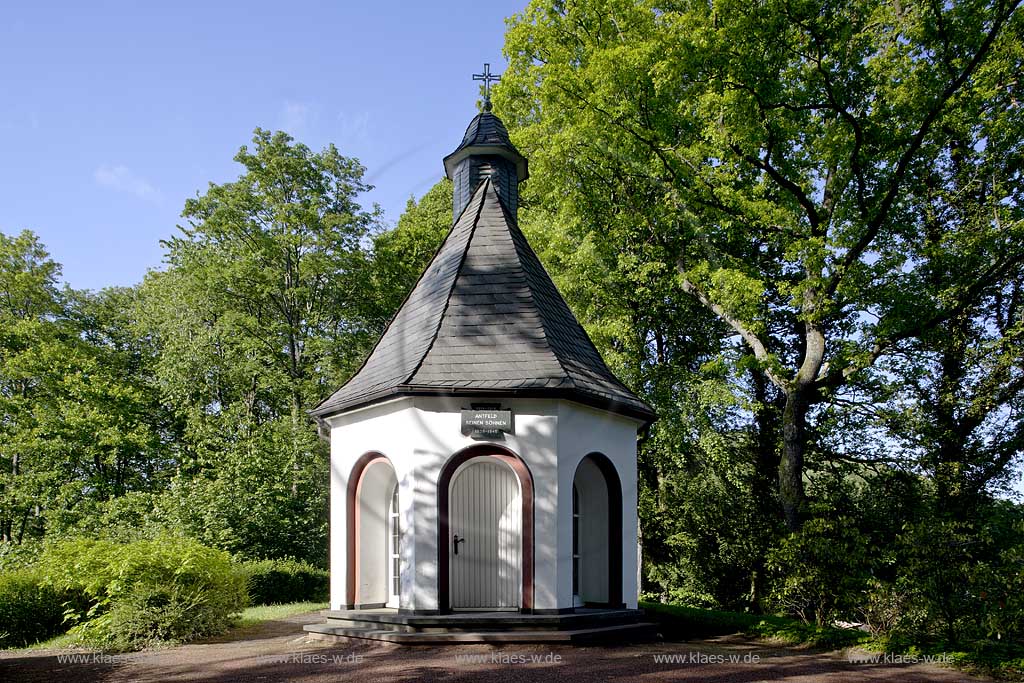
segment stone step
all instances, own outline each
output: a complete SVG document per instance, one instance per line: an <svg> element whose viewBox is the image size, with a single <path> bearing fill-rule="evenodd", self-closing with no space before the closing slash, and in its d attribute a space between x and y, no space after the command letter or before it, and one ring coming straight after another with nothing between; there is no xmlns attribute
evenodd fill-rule
<svg viewBox="0 0 1024 683"><path fill-rule="evenodd" d="M641 622L578 629L527 631L523 630L492 631L406 632L387 628L357 627L342 627L325 624L305 625L304 629L313 637L328 640L354 638L405 644L431 645L453 643L590 643L613 641L619 643L643 641L654 638L657 633L657 624Z"/></svg>
<svg viewBox="0 0 1024 683"><path fill-rule="evenodd" d="M393 612L381 612L324 610L322 614L326 617L328 625L343 628L371 628L377 625L398 631L416 633L442 632L535 631L584 629L605 626L636 624L644 615L641 610L605 610L555 615L518 614L513 612L495 613L477 613L465 612L443 615L410 615Z"/></svg>
<svg viewBox="0 0 1024 683"><path fill-rule="evenodd" d="M476 633L499 632L551 632L615 626L627 626L637 624L637 620L606 622L586 622L570 625L506 624L487 624L483 625L457 624L428 626L404 624L389 624L374 622L329 619L325 625L336 628L363 629L385 629L397 632L408 633Z"/></svg>

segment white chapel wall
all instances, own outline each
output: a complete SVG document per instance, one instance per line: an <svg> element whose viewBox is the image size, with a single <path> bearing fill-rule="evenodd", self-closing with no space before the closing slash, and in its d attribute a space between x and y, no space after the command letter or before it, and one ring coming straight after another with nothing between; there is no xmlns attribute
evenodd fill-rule
<svg viewBox="0 0 1024 683"><path fill-rule="evenodd" d="M336 609L352 600L346 589L346 490L352 467L361 456L372 451L381 453L392 462L399 485L402 539L401 607L409 610L438 610L437 579L437 479L444 464L456 451L484 442L461 434L461 409L488 399L420 397L400 399L331 418L331 499L330 516L331 608ZM531 471L535 489L535 581L534 608L544 610L572 607L571 544L572 481L579 461L590 452L601 452L615 464L623 487L623 596L628 606L636 606L636 421L564 401L539 399L490 399L513 411L515 432L496 442L521 456Z"/></svg>

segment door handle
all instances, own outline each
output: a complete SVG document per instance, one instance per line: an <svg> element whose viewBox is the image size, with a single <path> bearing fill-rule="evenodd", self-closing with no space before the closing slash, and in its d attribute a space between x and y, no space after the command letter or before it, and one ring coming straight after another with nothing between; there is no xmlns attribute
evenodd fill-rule
<svg viewBox="0 0 1024 683"><path fill-rule="evenodd" d="M459 544L465 542L466 539L464 537L460 538L458 534L455 534L453 538L454 555L458 555L459 551Z"/></svg>

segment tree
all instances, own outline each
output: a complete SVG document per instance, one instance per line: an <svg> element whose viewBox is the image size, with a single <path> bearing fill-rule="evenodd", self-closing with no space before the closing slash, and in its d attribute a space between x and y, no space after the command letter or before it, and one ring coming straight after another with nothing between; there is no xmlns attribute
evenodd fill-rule
<svg viewBox="0 0 1024 683"><path fill-rule="evenodd" d="M836 2L653 2L536 0L510 23L505 49L511 65L495 92L495 109L509 121L516 143L531 156L537 192L547 204L574 202L584 220L607 208L631 216L635 239L675 249L680 286L748 346L761 376L782 395L778 491L789 529L799 529L805 504L804 477L816 410L856 384L883 356L964 313L1015 273L1024 259L1024 228L1019 211L1021 23L1017 0L908 5L859 0ZM953 187L957 158L965 148L976 151L986 172L980 205L968 217L951 211L933 220L928 189ZM970 267L939 283L928 277L928 255L935 245ZM587 200L594 191L606 197L593 210Z"/></svg>
<svg viewBox="0 0 1024 683"><path fill-rule="evenodd" d="M235 158L246 170L236 182L209 186L206 194L187 201L183 213L189 224L181 228L183 235L164 242L171 274L184 279L180 286L196 288L213 319L211 327L231 338L236 351L260 364L255 391L282 392L296 424L304 419L301 411L333 388L359 354L359 350L338 342L362 331L358 314L363 292L365 256L361 243L376 223L378 214L363 211L357 202L358 195L372 188L361 181L365 169L354 159L342 156L333 145L316 154L281 131L274 134L256 129L253 152L243 146Z"/></svg>
<svg viewBox="0 0 1024 683"><path fill-rule="evenodd" d="M60 270L35 235L27 231L13 238L0 234L0 461L0 539L14 543L74 524L107 501L132 491L152 491L166 485L168 471L174 466L165 447L170 421L149 381L150 348L133 334L124 314L134 295L134 289L106 290L97 294L58 289Z"/></svg>
<svg viewBox="0 0 1024 683"><path fill-rule="evenodd" d="M530 183L524 187L520 224L567 302L616 375L653 405L660 419L641 437L638 454L639 511L644 561L644 591L689 603L733 607L760 603L764 551L775 535L768 532L775 523L773 488L758 463L766 453L770 463L776 448L770 435L762 441L742 417L752 406L752 396L733 391L743 381L718 357L738 352L727 344L719 322L686 296L674 275L675 253L663 244L637 239L631 214L607 200L600 189L579 184L579 191L586 199L549 206L536 200ZM586 205L586 219L581 218L580 204Z"/></svg>
<svg viewBox="0 0 1024 683"><path fill-rule="evenodd" d="M453 224L452 183L443 178L417 201L410 198L394 229L379 232L373 239L371 278L370 290L375 294L368 301L367 320L371 320L376 333L381 333L421 275Z"/></svg>
<svg viewBox="0 0 1024 683"><path fill-rule="evenodd" d="M205 194L186 201L182 234L166 241L168 269L148 275L142 299L142 324L154 335L161 351L156 373L161 392L185 423L180 474L173 490L178 519L205 540L236 552L258 555L292 555L322 563L326 530L326 451L305 411L339 386L364 355L375 327L365 319L373 292L369 290L369 258L363 245L378 221L377 211L363 211L357 197L371 188L363 182L364 167L332 146L316 153L285 134L255 130L252 150L243 146L235 158L244 168L236 182L209 186Z"/></svg>
<svg viewBox="0 0 1024 683"><path fill-rule="evenodd" d="M934 479L940 511L960 522L971 522L993 486L1005 485L1024 449L1024 269L1019 263L1001 276L986 282L954 311L904 345L903 352L881 368L894 380L894 396L879 413L893 441L902 445L911 461ZM1003 220L1021 221L1021 183L1001 188L1007 168L1021 172L1020 153L1024 145L1019 137L1013 146L998 138L1000 120L980 122L959 118L944 122L951 144L949 156L938 159L925 177L921 200L925 247L920 270L929 287L948 297L956 297L949 289L971 281L975 273L983 273L1000 257L990 251L1003 247L999 242L978 250L977 241L986 241ZM1005 208L993 208L992 201L999 201Z"/></svg>
<svg viewBox="0 0 1024 683"><path fill-rule="evenodd" d="M2 496L2 518L0 522L0 540L21 542L29 519L37 502L38 479L44 475L34 473L38 466L30 460L35 450L32 437L34 418L33 404L37 395L43 392L41 379L26 366L33 355L59 335L53 319L61 313L58 285L60 266L52 260L36 236L27 230L16 237L9 237L0 233L0 388L0 450L3 465Z"/></svg>

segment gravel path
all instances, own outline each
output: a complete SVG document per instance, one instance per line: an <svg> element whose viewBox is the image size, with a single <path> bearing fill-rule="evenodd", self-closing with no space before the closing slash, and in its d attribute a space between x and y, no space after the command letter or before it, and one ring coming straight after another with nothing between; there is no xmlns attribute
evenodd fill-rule
<svg viewBox="0 0 1024 683"><path fill-rule="evenodd" d="M321 620L317 613L262 624L227 638L109 658L77 653L88 661L67 662L68 651L27 650L0 652L0 681L53 683L213 681L217 682L256 681L299 683L402 681L520 681L527 683L546 681L593 683L600 681L700 681L706 683L754 683L762 681L862 683L872 681L899 681L903 683L930 681L979 681L984 680L930 664L889 662L854 663L842 652L820 652L768 645L734 637L678 643L663 643L606 647L553 646L543 645L407 647L358 641L333 644L310 640L301 634L301 625Z"/></svg>

